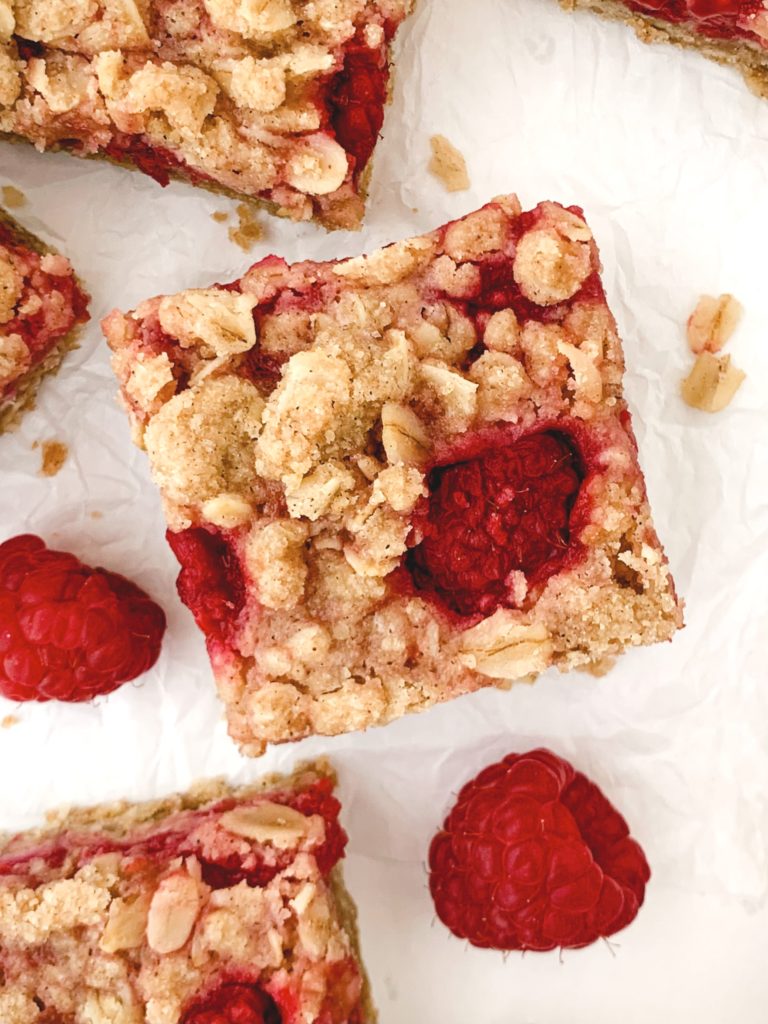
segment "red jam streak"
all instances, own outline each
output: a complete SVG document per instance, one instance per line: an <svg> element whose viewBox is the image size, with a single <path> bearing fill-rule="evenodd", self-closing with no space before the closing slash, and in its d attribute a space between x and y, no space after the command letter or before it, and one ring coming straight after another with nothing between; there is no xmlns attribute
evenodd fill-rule
<svg viewBox="0 0 768 1024"><path fill-rule="evenodd" d="M167 149L150 145L139 136L122 133L116 133L104 150L105 155L120 163L130 163L164 187L168 185L174 173L177 173L185 179L194 183L209 181L207 176L189 166Z"/></svg>
<svg viewBox="0 0 768 1024"><path fill-rule="evenodd" d="M34 884L37 873L43 869L55 873L69 860L74 861L72 871L104 853L118 852L138 865L147 862L163 865L178 857L195 856L200 863L204 881L213 888L228 888L242 881L253 887L266 885L293 860L292 851L280 852L266 864L259 847L254 847L247 856L232 855L214 859L207 848L204 854L191 833L208 819L213 818L237 805L231 797L204 811L179 813L177 822L170 820L141 835L119 840L106 836L72 833L63 838L57 837L32 850L16 855L12 852L0 857L0 876L16 875L27 878ZM321 815L325 822L325 838L312 852L320 872L325 877L344 855L347 837L338 819L341 806L333 794L332 781L323 777L304 789L265 794L265 798L294 808L307 816Z"/></svg>
<svg viewBox="0 0 768 1024"><path fill-rule="evenodd" d="M421 540L406 554L405 563L417 591L426 592L452 612L464 616L490 616L498 607L515 605L515 572L524 573L528 587L543 583L563 566L570 547L570 517L584 477L580 459L567 435L554 430L537 433L512 442L488 444L459 462L435 467L428 475L429 496L414 512L413 534Z"/></svg>
<svg viewBox="0 0 768 1024"><path fill-rule="evenodd" d="M328 95L328 103L331 109L331 123L338 142L354 160L353 180L357 183L370 159L383 124L389 72L385 45L375 50L359 42L355 42L346 50L342 69L332 79Z"/></svg>
<svg viewBox="0 0 768 1024"><path fill-rule="evenodd" d="M12 228L0 223L0 244L17 253L26 261L31 259L35 264L34 269L25 276L23 293L17 305L22 306L31 295L35 294L43 298L58 293L63 301L57 303L57 308L67 309L69 314L62 319L59 315L55 328L46 323L49 313L45 301L35 313L18 315L3 325L4 335L19 334L31 353L32 365L38 363L55 345L58 341L69 333L75 325L88 321L87 307L91 297L80 288L73 272L65 276L51 274L40 269L41 256L16 240Z"/></svg>
<svg viewBox="0 0 768 1024"><path fill-rule="evenodd" d="M624 0L627 7L642 14L677 24L686 23L700 34L716 38L743 38L758 42L765 46L766 42L749 30L749 19L764 9L760 0Z"/></svg>

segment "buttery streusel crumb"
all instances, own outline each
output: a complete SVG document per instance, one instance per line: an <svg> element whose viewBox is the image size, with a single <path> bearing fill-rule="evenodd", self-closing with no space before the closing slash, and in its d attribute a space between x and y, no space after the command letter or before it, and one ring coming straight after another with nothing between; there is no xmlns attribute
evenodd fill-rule
<svg viewBox="0 0 768 1024"><path fill-rule="evenodd" d="M430 139L432 155L428 165L428 170L435 176L441 180L447 191L451 192L467 190L470 186L470 182L464 156L444 135L433 135Z"/></svg>
<svg viewBox="0 0 768 1024"><path fill-rule="evenodd" d="M55 476L61 469L68 456L69 452L67 445L62 442L55 440L45 440L41 446L41 464L40 471L41 475L49 477Z"/></svg>
<svg viewBox="0 0 768 1024"><path fill-rule="evenodd" d="M14 186L2 186L2 202L5 207L9 209L17 209L23 207L27 202L25 194L19 189Z"/></svg>
<svg viewBox="0 0 768 1024"><path fill-rule="evenodd" d="M267 743L363 728L479 688L530 678L553 665L564 671L611 657L628 646L669 639L682 622L681 608L651 518L622 387L624 354L600 284L597 247L580 210L545 202L527 213L508 195L430 234L347 260L292 265L268 256L231 284L150 299L132 313L113 312L102 322L135 435L146 448L167 516L170 542L181 564L179 590L204 632L232 734L246 752L257 755ZM138 376L137 366L159 368Z"/></svg>
<svg viewBox="0 0 768 1024"><path fill-rule="evenodd" d="M3 717L0 721L0 726L4 729L8 729L20 723L21 719L15 715L10 714Z"/></svg>
<svg viewBox="0 0 768 1024"><path fill-rule="evenodd" d="M239 203L236 208L238 223L236 227L230 227L228 233L229 238L245 252L250 252L256 243L264 239L265 230L254 209L249 204Z"/></svg>
<svg viewBox="0 0 768 1024"><path fill-rule="evenodd" d="M299 768L291 777L271 776L261 783L233 789L220 781L201 783L188 793L141 804L122 803L50 814L46 828L0 839L0 1018L4 1024L47 1024L48 1020L114 1024L174 1024L184 1016L228 1015L228 1006L261 1005L269 1019L287 1019L290 1013L308 1024L330 1020L371 1024L375 1016L360 958L354 907L343 886L339 864L346 841L333 795L334 775L327 764L319 762Z"/></svg>

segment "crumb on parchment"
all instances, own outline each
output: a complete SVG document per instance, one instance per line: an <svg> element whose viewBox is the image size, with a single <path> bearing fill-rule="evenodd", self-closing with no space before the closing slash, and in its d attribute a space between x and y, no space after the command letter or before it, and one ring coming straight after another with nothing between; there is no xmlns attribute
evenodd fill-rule
<svg viewBox="0 0 768 1024"><path fill-rule="evenodd" d="M246 203L239 203L236 208L238 219L237 226L230 227L228 233L229 238L245 252L250 251L255 244L264 238L264 227L258 218L256 210L250 205Z"/></svg>
<svg viewBox="0 0 768 1024"><path fill-rule="evenodd" d="M743 307L731 294L725 293L718 296L702 295L686 324L686 334L689 346L697 358L690 372L681 383L681 396L689 406L706 412L718 412L728 406L745 378L745 373L732 364L730 355L716 355L731 337L743 314Z"/></svg>
<svg viewBox="0 0 768 1024"><path fill-rule="evenodd" d="M0 727L4 729L8 729L20 723L21 719L15 715L10 714L3 717L0 721Z"/></svg>
<svg viewBox="0 0 768 1024"><path fill-rule="evenodd" d="M2 199L3 205L9 209L17 209L23 207L27 201L26 197L21 190L12 185L2 186Z"/></svg>
<svg viewBox="0 0 768 1024"><path fill-rule="evenodd" d="M430 139L432 156L427 169L435 176L440 179L449 192L460 191L468 189L470 185L465 159L462 153L444 136L435 134Z"/></svg>
<svg viewBox="0 0 768 1024"><path fill-rule="evenodd" d="M218 223L225 223L227 220L229 215L227 211L217 210L212 213L211 216L214 221Z"/></svg>
<svg viewBox="0 0 768 1024"><path fill-rule="evenodd" d="M68 446L62 442L55 440L47 440L41 443L41 464L40 471L41 475L48 477L55 476L61 469L68 455Z"/></svg>

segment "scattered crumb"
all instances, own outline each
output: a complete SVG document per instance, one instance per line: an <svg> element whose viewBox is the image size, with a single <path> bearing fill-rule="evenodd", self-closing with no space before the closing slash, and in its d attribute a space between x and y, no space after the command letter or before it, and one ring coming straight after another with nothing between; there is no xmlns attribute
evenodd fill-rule
<svg viewBox="0 0 768 1024"><path fill-rule="evenodd" d="M223 223L227 221L229 214L225 211L216 211L211 214L213 220L218 223Z"/></svg>
<svg viewBox="0 0 768 1024"><path fill-rule="evenodd" d="M447 191L451 192L469 189L470 183L464 157L460 151L450 143L448 139L441 135L433 135L430 140L432 151L432 156L427 169L442 181Z"/></svg>
<svg viewBox="0 0 768 1024"><path fill-rule="evenodd" d="M4 717L0 721L0 727L4 729L10 728L20 723L21 719L17 716L9 714Z"/></svg>
<svg viewBox="0 0 768 1024"><path fill-rule="evenodd" d="M228 232L229 238L245 252L251 251L253 245L264 238L264 228L253 207L245 203L239 203L236 208L239 222L237 227L231 227Z"/></svg>
<svg viewBox="0 0 768 1024"><path fill-rule="evenodd" d="M696 355L703 351L716 352L720 350L733 333L743 314L743 307L731 294L725 293L716 298L709 295L702 295L687 323L687 337L690 348Z"/></svg>
<svg viewBox="0 0 768 1024"><path fill-rule="evenodd" d="M42 441L41 462L40 473L44 476L51 477L56 475L62 467L68 455L68 448L66 444L55 440ZM37 442L32 446L37 448Z"/></svg>
<svg viewBox="0 0 768 1024"><path fill-rule="evenodd" d="M617 659L614 657L607 656L596 660L583 667L583 671L597 678L600 678L608 674L615 665Z"/></svg>
<svg viewBox="0 0 768 1024"><path fill-rule="evenodd" d="M103 512L98 510L94 510L90 513L90 517L95 520L103 518Z"/></svg>
<svg viewBox="0 0 768 1024"><path fill-rule="evenodd" d="M681 383L681 393L685 402L692 407L709 412L719 412L728 405L745 378L745 374L740 370L731 364L730 356L718 356L704 350L698 356L690 373Z"/></svg>
<svg viewBox="0 0 768 1024"><path fill-rule="evenodd" d="M9 185L2 187L2 199L5 206L10 209L16 209L25 205L27 201L23 192L14 186Z"/></svg>

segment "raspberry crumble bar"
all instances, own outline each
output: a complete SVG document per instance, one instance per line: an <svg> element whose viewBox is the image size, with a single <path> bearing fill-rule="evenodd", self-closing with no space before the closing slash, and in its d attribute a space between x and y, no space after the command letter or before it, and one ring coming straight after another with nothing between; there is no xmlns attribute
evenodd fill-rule
<svg viewBox="0 0 768 1024"><path fill-rule="evenodd" d="M601 284L597 248L580 210L545 202L525 214L510 195L430 234L402 241L368 255L335 262L287 264L274 256L257 263L233 284L149 299L128 315L114 310L103 323L137 442L145 447L163 497L170 543L181 565L178 590L204 632L232 734L246 752L257 755L267 743L363 728L488 685L531 677L553 664L564 670L589 664L633 645L667 640L681 624L681 611L651 518L622 386L623 354Z"/></svg>
<svg viewBox="0 0 768 1024"><path fill-rule="evenodd" d="M367 1024L375 1019L359 954L354 907L343 886L339 864L347 838L338 820L339 804L333 794L334 775L326 763L305 766L290 777L272 777L261 784L232 789L220 782L202 784L186 794L136 805L122 803L56 814L45 829L15 836L0 846L0 1020L5 1024L323 1024Z"/></svg>
<svg viewBox="0 0 768 1024"><path fill-rule="evenodd" d="M76 343L76 328L88 320L87 307L89 297L80 286L68 260L42 244L0 208L0 433L17 423L23 411L31 407L44 376L57 370L64 356Z"/></svg>
<svg viewBox="0 0 768 1024"><path fill-rule="evenodd" d="M140 169L164 185L171 177L263 201L276 212L300 221L315 218L331 228L359 226L370 160L382 124L388 84L390 43L412 0L15 0L0 0L0 133L32 142L40 150L56 148L87 156L100 156Z"/></svg>
<svg viewBox="0 0 768 1024"><path fill-rule="evenodd" d="M750 88L758 95L768 98L768 0L560 0L561 6L567 10L586 9L607 18L628 23L641 40L648 43L667 42L693 49L722 64L733 66L740 70Z"/></svg>

